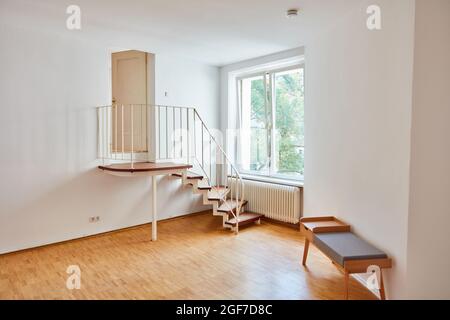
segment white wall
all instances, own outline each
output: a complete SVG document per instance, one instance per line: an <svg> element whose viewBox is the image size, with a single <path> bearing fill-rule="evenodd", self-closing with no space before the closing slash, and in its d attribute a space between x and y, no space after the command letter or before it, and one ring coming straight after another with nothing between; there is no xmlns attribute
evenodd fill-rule
<svg viewBox="0 0 450 320"><path fill-rule="evenodd" d="M307 42L305 50L306 79L305 106L305 170L304 211L305 216L335 215L352 225L355 232L389 254L394 260L394 268L386 273L387 290L389 299L405 297L408 199L409 185L409 163L414 15L414 2L407 0L379 0L382 11L382 31L369 31L366 27L366 9L374 1L361 1L361 6L345 16L331 29L324 33L316 35Z"/></svg>
<svg viewBox="0 0 450 320"><path fill-rule="evenodd" d="M4 253L140 224L151 221L151 187L149 178L120 178L107 175L96 169L96 119L95 106L109 104L109 87L108 54L107 45L84 36L82 32L68 32L61 23L61 30L40 30L25 18L20 24L11 19L0 22L0 41L2 45L0 52L0 94L2 98L0 124L0 253ZM173 69L161 62L177 63L176 59L165 60L161 57L156 80L168 87L174 104L198 104L211 121L217 121L217 90L218 76L213 82L214 69L182 61L181 66L189 65L189 69ZM160 182L158 197L159 217L164 218L204 210L199 196L193 196L190 188L181 186L181 181L167 178ZM90 225L88 217L99 215L102 221ZM180 80L182 71L188 71L195 76L190 82L187 74ZM190 92L186 87L186 82L191 84L187 87L196 91ZM158 102L164 104L158 91Z"/></svg>
<svg viewBox="0 0 450 320"><path fill-rule="evenodd" d="M450 199L449 195L450 187L450 64L450 0L417 0L416 5L416 22L414 76L414 89L412 119L411 182L408 245L408 298L419 299L450 299L450 277L448 273L450 269Z"/></svg>
<svg viewBox="0 0 450 320"><path fill-rule="evenodd" d="M214 129L219 129L219 68L181 58L177 56L163 55L156 55L156 104L176 106L192 106L196 107L200 115L204 120L209 128ZM164 95L167 91L167 97Z"/></svg>

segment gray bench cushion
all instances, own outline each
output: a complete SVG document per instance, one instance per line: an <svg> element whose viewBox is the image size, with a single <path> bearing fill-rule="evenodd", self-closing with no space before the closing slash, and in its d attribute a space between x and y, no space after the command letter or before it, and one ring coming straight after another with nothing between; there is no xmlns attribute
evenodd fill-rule
<svg viewBox="0 0 450 320"><path fill-rule="evenodd" d="M343 232L341 233L332 233L314 234L314 244L334 261L342 266L343 266L345 261L351 260L380 259L387 258L386 254L350 232Z"/></svg>

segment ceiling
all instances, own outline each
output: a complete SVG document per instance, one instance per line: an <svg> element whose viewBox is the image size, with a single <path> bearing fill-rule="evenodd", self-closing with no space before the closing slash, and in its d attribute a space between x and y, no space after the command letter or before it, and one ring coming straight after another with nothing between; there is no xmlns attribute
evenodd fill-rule
<svg viewBox="0 0 450 320"><path fill-rule="evenodd" d="M54 23L64 26L67 15L65 11L67 6L75 3L80 6L82 13L82 32L107 43L112 47L143 50L158 53L168 53L184 56L213 65L220 66L247 59L295 48L304 45L307 38L334 24L336 20L361 4L365 0L76 0L1 0L2 16L8 14L2 9L14 10L18 13L33 15L33 21L42 25ZM285 14L289 8L300 8L300 15L295 18L287 18Z"/></svg>

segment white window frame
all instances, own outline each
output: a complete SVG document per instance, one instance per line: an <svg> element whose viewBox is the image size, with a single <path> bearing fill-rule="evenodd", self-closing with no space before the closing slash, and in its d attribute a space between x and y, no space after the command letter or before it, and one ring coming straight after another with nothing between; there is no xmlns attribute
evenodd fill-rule
<svg viewBox="0 0 450 320"><path fill-rule="evenodd" d="M251 177L273 178L281 180L295 181L298 182L304 180L304 176L295 176L276 173L275 167L276 163L274 158L275 150L275 136L276 130L275 125L276 121L275 117L276 115L274 102L275 88L274 78L276 73L279 73L299 69L303 69L303 74L305 78L305 64L302 60L302 62L284 67L278 67L267 68L266 70L241 74L236 77L236 86L238 109L240 109L239 105L242 104L242 88L241 81L245 79L262 76L265 84L269 81L269 85L271 88L271 95L270 100L268 99L267 86L264 86L264 90L266 109L269 105L271 115L270 132L269 174L261 173L255 171L243 169L240 163L238 163L238 170L245 175ZM305 150L304 144L301 148ZM269 75L270 79L266 79ZM242 152L239 149L238 152Z"/></svg>

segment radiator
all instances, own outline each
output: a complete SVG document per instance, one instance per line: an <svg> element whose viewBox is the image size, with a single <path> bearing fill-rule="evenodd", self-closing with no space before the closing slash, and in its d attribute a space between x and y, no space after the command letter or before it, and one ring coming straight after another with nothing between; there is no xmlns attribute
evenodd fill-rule
<svg viewBox="0 0 450 320"><path fill-rule="evenodd" d="M245 190L244 198L249 202L246 207L246 211L263 214L268 218L283 222L295 224L299 222L302 212L302 189L297 187L247 180L244 180Z"/></svg>

